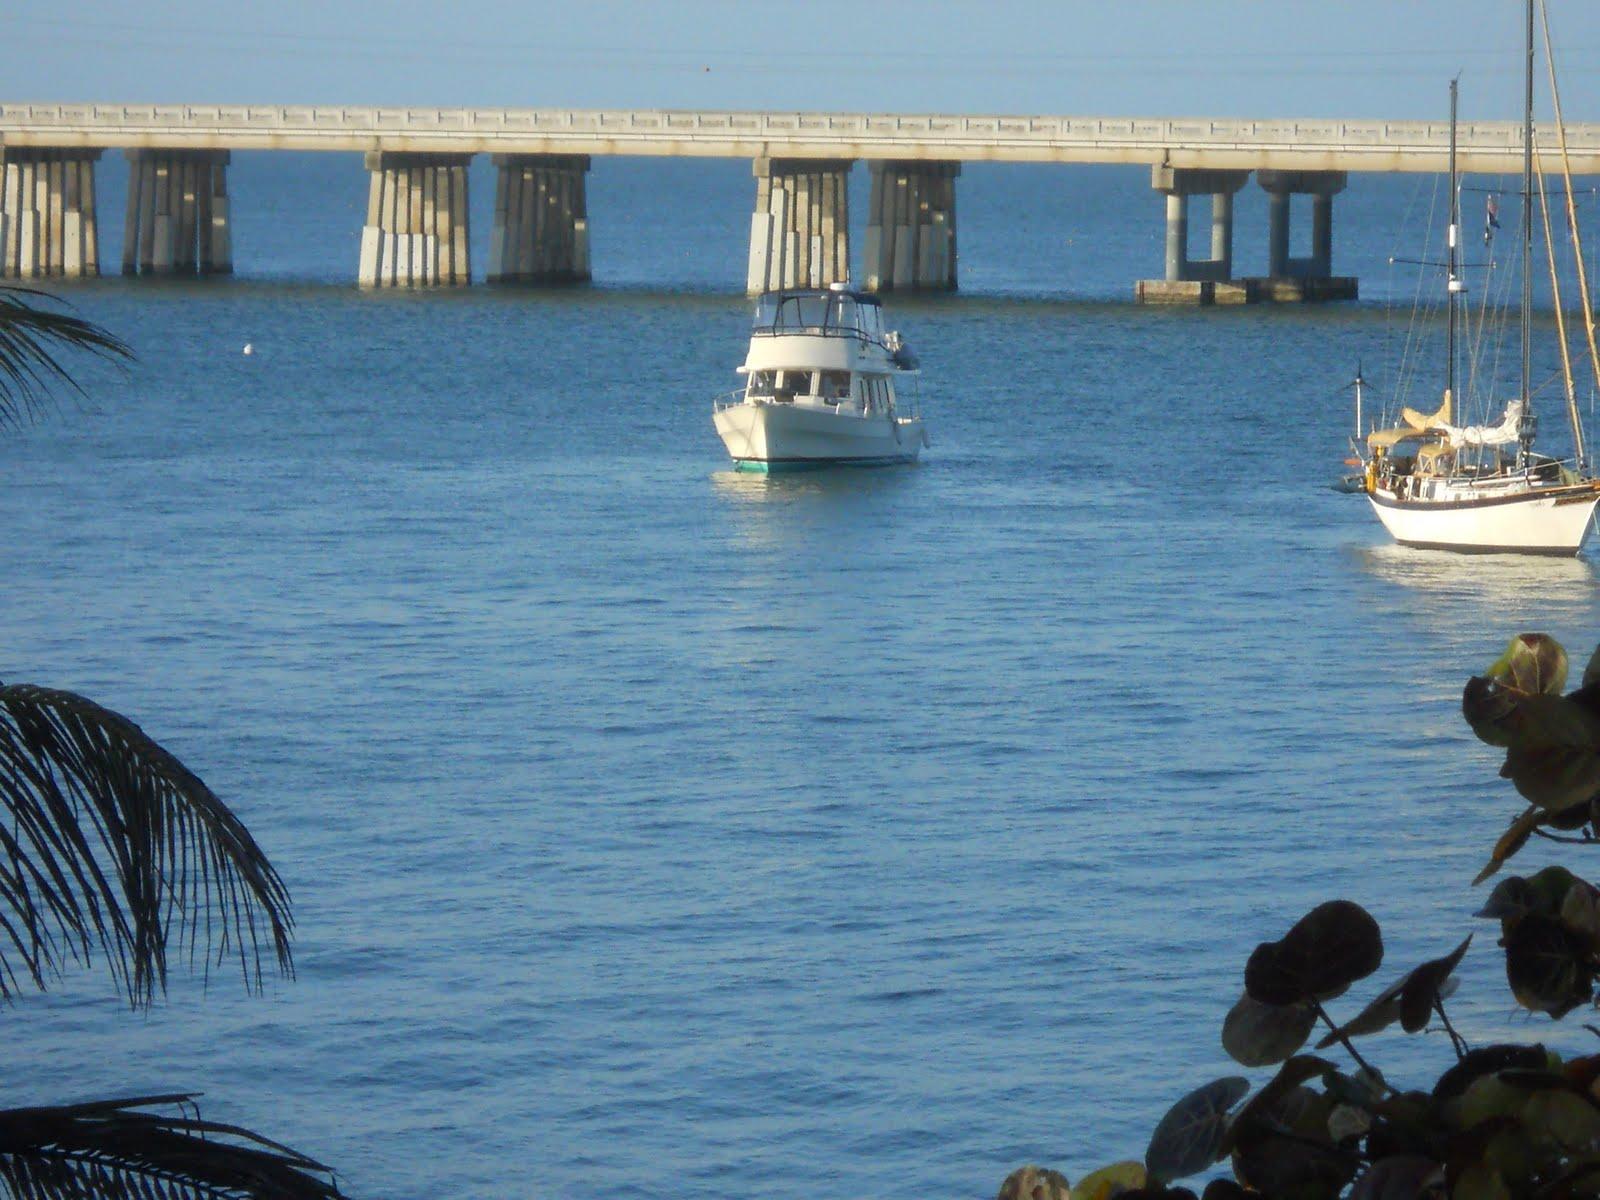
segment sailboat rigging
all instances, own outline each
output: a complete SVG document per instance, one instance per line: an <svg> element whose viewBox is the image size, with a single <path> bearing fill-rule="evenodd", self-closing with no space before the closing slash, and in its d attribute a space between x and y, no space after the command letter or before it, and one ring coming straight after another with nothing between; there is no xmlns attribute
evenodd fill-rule
<svg viewBox="0 0 1600 1200"><path fill-rule="evenodd" d="M1461 276L1459 190L1456 156L1457 82L1450 85L1449 208L1446 271L1446 348L1443 392L1436 412L1425 414L1406 407L1397 426L1371 431L1365 438L1364 490L1377 516L1395 540L1405 545L1459 551L1576 555L1593 527L1600 485L1587 459L1580 418L1568 376L1568 415L1572 426L1573 456L1565 461L1533 452L1537 426L1530 385L1532 332L1534 0L1527 0L1521 237L1520 384L1497 423L1474 425L1458 424L1457 347L1460 297L1466 288ZM1580 301L1589 310L1586 284L1580 268ZM1489 223L1498 226L1494 207L1489 208ZM1547 234L1547 252L1555 253Z"/></svg>

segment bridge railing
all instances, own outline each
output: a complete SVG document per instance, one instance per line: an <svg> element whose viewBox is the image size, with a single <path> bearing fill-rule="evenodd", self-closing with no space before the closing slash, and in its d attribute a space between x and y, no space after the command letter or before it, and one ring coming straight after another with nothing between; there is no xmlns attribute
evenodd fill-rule
<svg viewBox="0 0 1600 1200"><path fill-rule="evenodd" d="M1333 151L1389 150L1442 151L1448 142L1448 125L1441 121L1264 120L1189 118L1164 119L1045 116L628 110L493 109L321 106L40 104L0 103L0 136L68 131L85 139L104 134L109 145L121 134L261 138L277 135L333 141L358 136L482 138L487 145L528 135L551 139L595 137L630 142L770 142L776 145L799 145L904 143L908 146L1014 149L1081 146L1326 149ZM1458 143L1463 152L1521 150L1521 125L1517 122L1468 122L1458 128ZM1568 125L1567 142L1572 151L1590 155L1600 152L1600 125ZM1556 146L1554 126L1539 125L1535 142L1549 153Z"/></svg>

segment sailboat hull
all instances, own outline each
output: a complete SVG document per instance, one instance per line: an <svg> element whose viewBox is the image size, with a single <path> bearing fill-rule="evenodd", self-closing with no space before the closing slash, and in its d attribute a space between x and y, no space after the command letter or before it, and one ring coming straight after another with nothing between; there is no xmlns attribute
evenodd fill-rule
<svg viewBox="0 0 1600 1200"><path fill-rule="evenodd" d="M1574 486L1552 487L1493 497L1444 500L1401 500L1381 492L1368 494L1376 514L1394 539L1403 545L1463 552L1544 554L1570 556L1578 553L1591 531L1595 509L1600 502L1600 491L1592 482Z"/></svg>

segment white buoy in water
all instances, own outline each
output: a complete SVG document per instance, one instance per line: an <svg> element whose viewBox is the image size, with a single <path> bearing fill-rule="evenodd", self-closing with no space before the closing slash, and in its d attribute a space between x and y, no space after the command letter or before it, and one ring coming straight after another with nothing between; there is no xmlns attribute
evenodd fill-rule
<svg viewBox="0 0 1600 1200"><path fill-rule="evenodd" d="M242 352L245 356L249 356L253 354L253 345L247 342L244 346Z"/></svg>

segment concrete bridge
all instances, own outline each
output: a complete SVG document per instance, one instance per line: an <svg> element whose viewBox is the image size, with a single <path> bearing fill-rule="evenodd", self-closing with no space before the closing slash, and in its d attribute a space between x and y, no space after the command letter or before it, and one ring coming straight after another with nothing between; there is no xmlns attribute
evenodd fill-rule
<svg viewBox="0 0 1600 1200"><path fill-rule="evenodd" d="M1140 283L1141 299L1213 301L1354 295L1355 281L1332 277L1332 201L1352 171L1441 172L1447 167L1448 125L1442 122L1166 119L816 113L48 104L0 104L0 153L5 169L0 205L0 276L79 276L99 273L93 164L106 149L122 149L131 160L123 271L132 274L228 272L233 261L225 168L232 150L320 150L364 153L370 177L368 217L359 242L358 279L365 286L431 286L469 283L466 168L472 154L490 153L498 167L488 278L491 282L556 282L590 278L586 177L592 155L749 157L757 180L747 281L750 289L825 284L850 276L846 175L855 159L870 164L871 192L861 276L869 289L950 289L957 283L955 183L963 161L1149 164L1167 208L1166 278ZM1239 281L1232 274L1233 198L1254 171L1269 195L1269 278ZM1458 162L1464 172L1513 173L1521 170L1522 132L1519 122L1474 122L1458 127ZM1567 126L1567 145L1573 172L1600 175L1600 125ZM1211 256L1188 256L1189 207L1193 196L1211 197ZM1311 255L1289 257L1290 196L1312 197ZM1534 143L1545 171L1560 171L1555 129L1540 126Z"/></svg>

